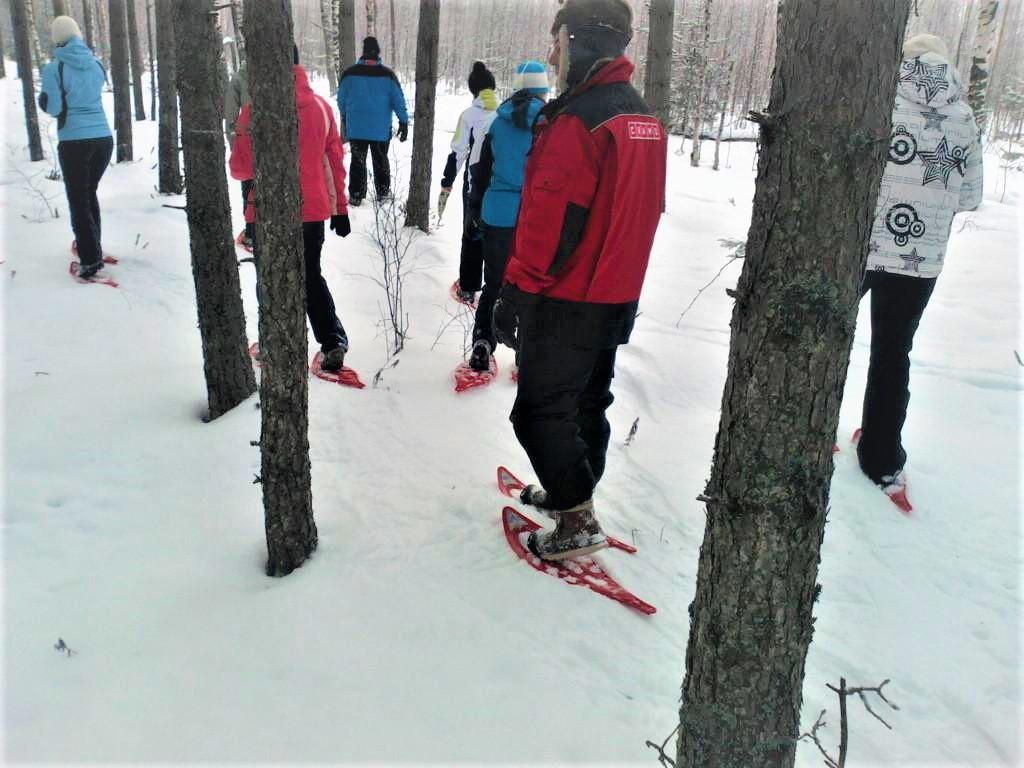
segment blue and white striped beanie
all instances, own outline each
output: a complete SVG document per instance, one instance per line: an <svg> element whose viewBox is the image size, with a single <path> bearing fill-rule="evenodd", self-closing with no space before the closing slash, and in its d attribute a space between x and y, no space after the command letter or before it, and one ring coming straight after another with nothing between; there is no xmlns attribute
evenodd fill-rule
<svg viewBox="0 0 1024 768"><path fill-rule="evenodd" d="M539 61L531 60L517 66L513 79L513 90L517 91L525 89L532 94L543 95L550 92L546 66Z"/></svg>

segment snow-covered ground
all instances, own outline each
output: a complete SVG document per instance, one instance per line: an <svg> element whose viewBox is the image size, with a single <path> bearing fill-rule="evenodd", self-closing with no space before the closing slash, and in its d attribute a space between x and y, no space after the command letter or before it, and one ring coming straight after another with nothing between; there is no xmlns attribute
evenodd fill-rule
<svg viewBox="0 0 1024 768"><path fill-rule="evenodd" d="M123 260L111 269L121 288L77 285L67 275L71 237L61 183L42 178L50 163L27 163L18 80L0 80L5 135L0 194L4 251L0 274L4 307L3 754L10 763L361 762L656 763L644 740L662 741L674 728L704 511L697 501L709 469L726 364L734 262L676 326L680 313L727 260L719 238L745 239L753 187L754 145L730 144L718 173L671 154L668 209L659 232L633 343L620 352L608 470L596 500L607 530L640 547L636 556L608 552L599 557L620 582L659 608L652 618L537 573L513 557L501 535L494 469L500 462L531 476L507 418L516 390L506 376L512 353L500 350L501 379L486 389L455 396L451 377L464 341L459 322L434 341L456 307L446 296L457 270L460 202L454 194L442 227L416 245L418 271L407 284L412 340L378 388L356 391L310 381L314 505L321 543L313 560L283 580L263 576L265 547L258 470L256 397L211 425L199 421L205 397L184 214L155 193L155 122L134 123L136 163L110 168L101 187L105 248ZM891 732L851 702L851 766L1021 765L1021 399L1020 280L1024 178L1012 173L1003 203L996 188L998 159L990 153L984 206L956 221L948 262L916 339L907 439L913 518L904 518L859 472L847 438L857 425L867 359L867 301L853 354L821 569L822 596L805 681L804 728L828 707L826 744L838 743L838 713L828 682L872 685L891 677ZM363 236L373 211L354 210L352 238L328 238L323 265L353 345L348 360L368 381L387 357L378 329L380 290L362 275L373 271L373 250ZM464 97L441 97L434 165L437 181ZM252 267L241 266L252 339L257 325ZM61 218L41 221L32 186L52 198ZM798 765L822 764L814 745L803 744ZM394 145L406 178L411 142ZM53 649L59 636L77 653L69 658ZM631 447L623 442L637 416L640 426Z"/></svg>

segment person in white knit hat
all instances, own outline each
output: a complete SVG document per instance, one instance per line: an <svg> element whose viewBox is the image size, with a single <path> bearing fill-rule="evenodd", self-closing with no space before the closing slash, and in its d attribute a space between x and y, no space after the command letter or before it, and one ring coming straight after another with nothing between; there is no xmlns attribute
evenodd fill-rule
<svg viewBox="0 0 1024 768"><path fill-rule="evenodd" d="M902 431L909 401L909 355L915 334L943 266L954 214L975 208L981 203L983 181L982 154L978 130L955 66L951 64L946 44L935 35L921 34L906 40L894 108L888 160L880 187L862 292L871 294L871 350L858 451L861 470L909 512L903 469L907 456L902 444Z"/></svg>
<svg viewBox="0 0 1024 768"><path fill-rule="evenodd" d="M101 99L102 89L106 81L106 70L82 39L78 24L69 16L58 16L51 23L51 36L55 46L53 59L43 68L39 106L58 121L58 154L69 207L71 224L75 237L75 248L80 261L78 276L88 280L103 268L101 237L100 210L97 194L98 185L109 163L113 148L113 140Z"/></svg>

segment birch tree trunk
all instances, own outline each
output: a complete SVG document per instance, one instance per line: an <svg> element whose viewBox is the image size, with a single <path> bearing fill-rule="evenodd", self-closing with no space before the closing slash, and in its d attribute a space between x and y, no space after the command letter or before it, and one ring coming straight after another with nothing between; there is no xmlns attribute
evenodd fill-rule
<svg viewBox="0 0 1024 768"><path fill-rule="evenodd" d="M395 0L389 0L390 18L390 50L389 54L393 69L397 74L399 70L399 51L397 43L396 31L397 23L396 19Z"/></svg>
<svg viewBox="0 0 1024 768"><path fill-rule="evenodd" d="M365 0L366 19L367 31L367 36L372 36L376 37L377 33L376 23L377 15L377 0Z"/></svg>
<svg viewBox="0 0 1024 768"><path fill-rule="evenodd" d="M29 10L26 0L10 0L10 8L12 24L12 31L18 68L18 76L21 80L24 112L30 160L34 162L44 159L36 107L33 70L31 50Z"/></svg>
<svg viewBox="0 0 1024 768"><path fill-rule="evenodd" d="M699 82L696 96L697 102L694 114L692 146L690 161L692 167L699 167L701 152L701 131L703 124L705 104L708 90L708 84L710 72L709 57L712 0L705 0L704 9L704 33L699 60L700 71Z"/></svg>
<svg viewBox="0 0 1024 768"><path fill-rule="evenodd" d="M744 266L735 294L728 368L712 470L706 490L706 530L700 554L682 691L676 765L680 768L792 768L795 759L806 657L813 630L812 607L819 594L817 576L833 463L832 453L852 343L869 236L888 147L898 64L911 0L786 0L779 12L779 43L767 119L762 123L760 157Z"/></svg>
<svg viewBox="0 0 1024 768"><path fill-rule="evenodd" d="M32 56L35 66L41 77L43 68L47 60L42 49L36 23L36 14L34 0L26 0L26 4L25 8L27 16L27 23L31 46Z"/></svg>
<svg viewBox="0 0 1024 768"><path fill-rule="evenodd" d="M726 113L730 100L729 92L733 90L733 76L734 62L730 62L724 91L722 96L720 120L716 137L713 170L719 170L720 148L726 115Z"/></svg>
<svg viewBox="0 0 1024 768"><path fill-rule="evenodd" d="M129 48L126 24L126 15L125 0L109 0L109 14L111 53L112 58L110 75L113 87L114 101L114 118L116 137L116 163L133 161L133 147L130 91L131 87L129 64Z"/></svg>
<svg viewBox="0 0 1024 768"><path fill-rule="evenodd" d="M981 135L985 134L987 128L988 114L986 107L986 99L990 73L990 62L996 30L996 18L998 14L999 0L983 0L979 14L969 83L968 102L974 114Z"/></svg>
<svg viewBox="0 0 1024 768"><path fill-rule="evenodd" d="M432 170L436 86L438 67L440 0L420 0L420 5L417 40L415 112L413 122L413 150L407 210L406 226L414 226L429 233L430 219L430 186Z"/></svg>
<svg viewBox="0 0 1024 768"><path fill-rule="evenodd" d="M224 158L223 117L223 78L220 67L222 40L211 0L156 0L161 4L173 3L173 33L158 26L158 35L172 34L176 45L174 61L188 62L188 67L175 68L177 89L180 95L190 248L210 420L216 419L248 398L257 389L246 338L244 313L232 229ZM162 89L174 86L161 82ZM168 10L159 6L162 14Z"/></svg>
<svg viewBox="0 0 1024 768"><path fill-rule="evenodd" d="M150 94L151 98L150 111L150 119L154 121L157 120L157 76L154 58L155 52L152 23L152 3L156 0L146 0L147 45L150 77Z"/></svg>
<svg viewBox="0 0 1024 768"><path fill-rule="evenodd" d="M282 577L301 565L318 546L317 529L313 516L308 436L307 347L302 220L298 168L297 120L292 59L292 24L288 0L246 0L246 36L249 42L249 65L253 119L252 127L256 190L273 190L259 196L257 235L260 251L260 341L264 367L261 384L261 428L262 484L268 554L267 575Z"/></svg>
<svg viewBox="0 0 1024 768"><path fill-rule="evenodd" d="M664 127L668 130L671 120L671 111L670 106L675 4L674 0L651 0L649 15L649 29L644 86L644 99L653 110Z"/></svg>
<svg viewBox="0 0 1024 768"><path fill-rule="evenodd" d="M174 21L174 9L171 0L154 0L156 15L156 37L159 93L158 156L158 192L166 194L182 194L183 188L179 157L178 105Z"/></svg>
<svg viewBox="0 0 1024 768"><path fill-rule="evenodd" d="M320 0L321 25L323 34L325 55L325 67L327 71L330 91L333 95L337 90L338 69L337 60L337 44L335 26L334 4L333 0Z"/></svg>
<svg viewBox="0 0 1024 768"><path fill-rule="evenodd" d="M135 0L126 0L128 38L129 44L132 86L136 120L145 120L144 98L142 84L143 67L137 20Z"/></svg>

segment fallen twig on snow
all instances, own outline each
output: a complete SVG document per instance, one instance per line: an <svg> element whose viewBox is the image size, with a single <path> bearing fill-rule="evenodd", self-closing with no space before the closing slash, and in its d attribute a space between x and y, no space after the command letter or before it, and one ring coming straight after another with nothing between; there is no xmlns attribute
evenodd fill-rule
<svg viewBox="0 0 1024 768"><path fill-rule="evenodd" d="M680 725L677 724L675 728L664 741L660 746L648 740L644 743L647 747L655 749L658 753L658 759L660 764L666 768L675 768L675 761L666 754L664 750L670 739L679 731Z"/></svg>

